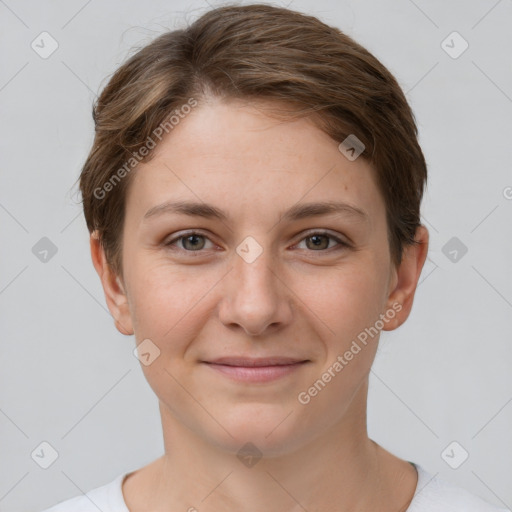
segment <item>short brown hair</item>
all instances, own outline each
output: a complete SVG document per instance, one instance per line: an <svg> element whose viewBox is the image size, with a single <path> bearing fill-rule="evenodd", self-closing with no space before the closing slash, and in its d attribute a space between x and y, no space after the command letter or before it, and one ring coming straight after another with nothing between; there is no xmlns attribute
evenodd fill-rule
<svg viewBox="0 0 512 512"><path fill-rule="evenodd" d="M126 173L114 186L112 178L147 141L155 131L174 111L194 98L200 100L209 94L223 99L276 100L292 107L283 117L310 116L321 129L339 143L352 133L366 146L361 156L371 163L376 173L376 182L385 202L390 252L395 265L401 264L403 245L418 243L415 239L416 228L420 225L420 207L427 176L426 162L417 140L418 133L414 116L396 79L372 54L338 29L327 25L316 18L292 10L262 4L224 6L208 11L187 28L164 33L129 58L113 75L94 104L95 139L79 178L86 224L90 232L97 230L108 261L114 272L122 278L122 234L124 223L126 193L134 172ZM111 185L103 196L96 191L104 190L110 179ZM151 150L141 161L148 161L153 154Z"/></svg>

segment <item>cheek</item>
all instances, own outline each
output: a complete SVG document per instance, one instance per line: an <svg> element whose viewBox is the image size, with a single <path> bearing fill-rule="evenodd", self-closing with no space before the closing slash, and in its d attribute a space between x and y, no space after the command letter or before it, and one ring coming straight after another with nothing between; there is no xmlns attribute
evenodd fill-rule
<svg viewBox="0 0 512 512"><path fill-rule="evenodd" d="M325 355L321 361L321 368L311 377L302 390L302 397L310 400L311 406L306 406L305 413L311 416L311 422L315 421L314 416L320 411L328 411L325 415L326 424L330 424L340 419L347 409L369 373L375 357L379 340L378 332L372 329L382 310L382 296L383 276L378 274L377 267L366 265L347 265L336 272L331 272L323 287L310 287L308 296L305 302L317 318L316 324L327 326L324 331Z"/></svg>
<svg viewBox="0 0 512 512"><path fill-rule="evenodd" d="M200 335L208 314L205 310L208 302L205 293L215 285L216 279L202 279L188 271L177 271L168 264L147 262L146 266L142 265L132 269L132 315L134 319L134 328L137 344L149 338L157 347L158 355L149 365L141 365L146 379L157 396L166 403L175 403L179 409L190 406L178 383L186 380L187 365L182 364L184 359L193 359L194 354L187 351L191 343Z"/></svg>
<svg viewBox="0 0 512 512"><path fill-rule="evenodd" d="M381 311L383 290L384 283L376 268L367 263L347 264L337 269L332 269L322 277L318 276L313 279L305 279L301 286L301 299L326 328L330 338L339 349L367 327L374 324Z"/></svg>
<svg viewBox="0 0 512 512"><path fill-rule="evenodd" d="M132 267L131 276L131 310L136 338L139 342L147 338L153 340L164 354L172 354L176 356L185 352L191 341L200 334L211 312L213 292L221 276L214 272L206 272L198 266L194 267L173 266L167 261L151 261L146 261Z"/></svg>

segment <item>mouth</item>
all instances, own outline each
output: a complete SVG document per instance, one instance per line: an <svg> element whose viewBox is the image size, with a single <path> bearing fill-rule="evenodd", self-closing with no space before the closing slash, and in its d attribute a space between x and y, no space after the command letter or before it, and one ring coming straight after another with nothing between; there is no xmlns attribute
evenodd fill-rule
<svg viewBox="0 0 512 512"><path fill-rule="evenodd" d="M294 358L286 357L252 358L240 357L226 357L217 359L210 361L201 361L208 366L208 367L224 376L237 381L256 383L261 382L268 382L291 375L311 361Z"/></svg>

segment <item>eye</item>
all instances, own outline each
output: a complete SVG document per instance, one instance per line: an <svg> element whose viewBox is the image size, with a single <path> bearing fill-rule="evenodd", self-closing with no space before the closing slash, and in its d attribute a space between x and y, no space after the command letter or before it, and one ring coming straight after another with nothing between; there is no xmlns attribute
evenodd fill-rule
<svg viewBox="0 0 512 512"><path fill-rule="evenodd" d="M164 243L165 246L175 249L176 245L181 245L176 249L188 252L201 252L202 249L210 249L213 247L205 247L207 241L211 242L207 236L199 232L193 231L181 235L170 240ZM316 252L321 252L333 248L329 247L331 241L335 241L339 249L349 247L349 244L328 232L322 231L310 233L299 242L298 247L302 242L306 242L306 248Z"/></svg>
<svg viewBox="0 0 512 512"><path fill-rule="evenodd" d="M169 241L164 244L167 247L172 247L178 242L182 241L182 245L179 249L189 252L199 252L200 250L205 248L205 240L209 240L206 236L198 232L190 232L177 237L176 237Z"/></svg>
<svg viewBox="0 0 512 512"><path fill-rule="evenodd" d="M333 235L328 232L321 231L309 233L306 237L301 240L298 245L304 241L306 242L306 247L316 252L320 252L333 247L329 247L329 241L333 240L337 242L338 248L349 247L349 244L345 242L339 238ZM311 243L307 244L309 240Z"/></svg>

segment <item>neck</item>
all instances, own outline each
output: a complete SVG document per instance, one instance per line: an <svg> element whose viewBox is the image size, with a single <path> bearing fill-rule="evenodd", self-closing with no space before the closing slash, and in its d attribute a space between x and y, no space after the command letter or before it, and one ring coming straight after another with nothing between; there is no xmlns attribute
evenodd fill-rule
<svg viewBox="0 0 512 512"><path fill-rule="evenodd" d="M133 511L148 509L157 511L170 509L207 512L234 510L253 512L264 510L300 511L307 510L337 511L342 510L376 510L397 512L406 509L414 492L410 478L414 468L385 451L367 436L366 417L366 400L358 400L356 396L340 422L332 425L319 436L284 454L250 460L245 465L234 453L208 442L177 420L165 406L160 406L164 431L165 454L149 466L144 482L138 486L147 490L127 503ZM404 476L407 471L404 464L409 466L409 485L404 496ZM359 389L357 394L366 398L367 389ZM396 489L398 482L401 489L400 495Z"/></svg>

